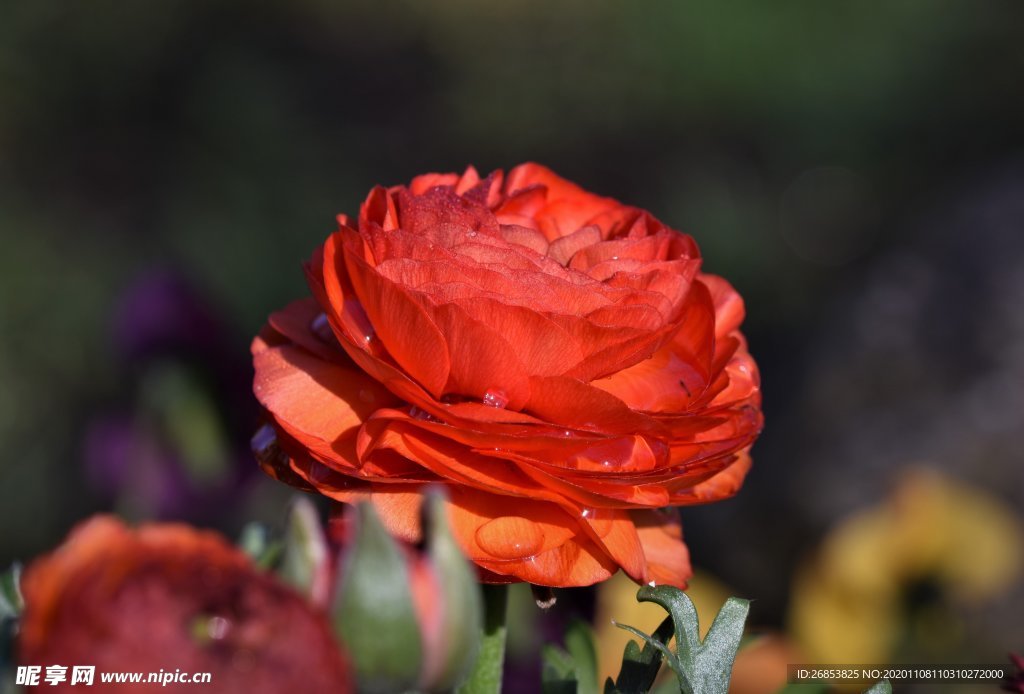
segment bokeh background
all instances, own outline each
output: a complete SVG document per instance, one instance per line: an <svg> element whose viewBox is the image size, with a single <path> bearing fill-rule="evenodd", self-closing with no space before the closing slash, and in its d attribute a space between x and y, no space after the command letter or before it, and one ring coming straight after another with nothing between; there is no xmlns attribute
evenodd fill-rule
<svg viewBox="0 0 1024 694"><path fill-rule="evenodd" d="M1022 649L1021 522L1024 497L1024 136L1024 4L1011 0L906 0L894 3L736 0L435 2L198 0L161 3L4 2L0 23L0 565L52 547L75 521L100 508L135 518L183 518L236 533L247 518L279 523L289 494L256 474L247 447L257 416L249 394L248 342L269 312L306 292L300 264L375 183L399 183L423 171L504 168L535 159L592 190L642 206L699 240L709 270L729 277L747 301L746 333L762 369L767 424L746 489L733 501L683 512L694 559L710 583L755 600L751 622L813 657L854 662L868 658L1000 661L1008 648ZM837 655L819 646L854 631L867 613L875 620Z"/></svg>

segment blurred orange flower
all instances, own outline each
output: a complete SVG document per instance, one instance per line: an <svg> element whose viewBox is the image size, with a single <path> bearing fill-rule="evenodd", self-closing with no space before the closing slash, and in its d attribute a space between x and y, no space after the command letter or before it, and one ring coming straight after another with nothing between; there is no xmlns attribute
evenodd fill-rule
<svg viewBox="0 0 1024 694"><path fill-rule="evenodd" d="M350 675L324 615L314 610L302 597L253 567L247 557L215 535L182 525L148 525L132 531L111 517L95 517L76 528L58 550L33 562L21 581L25 602L18 647L22 665L94 665L97 672L160 672L211 673L211 684L216 691L272 694L287 691L334 693L351 691ZM118 684L118 691L151 691L154 684ZM194 690L194 683L165 685L167 691ZM59 686L75 692L68 680Z"/></svg>
<svg viewBox="0 0 1024 694"><path fill-rule="evenodd" d="M367 499L376 505L390 532L407 540L419 540L423 489L432 482L447 485L449 517L456 539L487 581L573 586L602 582L621 568L636 581L683 585L691 572L677 517L654 509L719 500L736 493L750 465L748 449L762 426L758 372L739 329L744 313L742 299L723 278L701 273L697 243L640 209L592 194L536 164L524 164L507 173L424 174L405 186L373 189L356 218L340 215L338 229L306 265L313 296L273 314L253 345L256 396L268 413L275 435L264 429L253 444L269 474L346 503Z"/></svg>

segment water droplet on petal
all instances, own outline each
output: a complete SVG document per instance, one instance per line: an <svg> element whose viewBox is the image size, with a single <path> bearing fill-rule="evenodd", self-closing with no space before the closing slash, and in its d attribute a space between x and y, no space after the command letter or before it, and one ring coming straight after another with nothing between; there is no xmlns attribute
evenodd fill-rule
<svg viewBox="0 0 1024 694"><path fill-rule="evenodd" d="M586 521L595 532L602 538L607 536L613 527L614 512L605 509L593 508L585 508L580 512L581 519Z"/></svg>
<svg viewBox="0 0 1024 694"><path fill-rule="evenodd" d="M572 436L572 432L570 430L566 430L563 432L563 436L568 438Z"/></svg>
<svg viewBox="0 0 1024 694"><path fill-rule="evenodd" d="M487 389L483 397L483 404L489 406L501 409L506 407L509 401L507 394L502 389Z"/></svg>
<svg viewBox="0 0 1024 694"><path fill-rule="evenodd" d="M344 300L343 312L350 320L352 325L361 333L364 343L368 345L374 340L375 335L375 331L361 304L355 298L349 298Z"/></svg>
<svg viewBox="0 0 1024 694"><path fill-rule="evenodd" d="M544 536L538 526L524 517L507 516L494 519L477 528L475 536L480 548L496 558L507 560L527 558L537 554L543 546Z"/></svg>
<svg viewBox="0 0 1024 694"><path fill-rule="evenodd" d="M471 238L475 238L478 234L479 233L475 230L471 230L466 233L467 237Z"/></svg>
<svg viewBox="0 0 1024 694"><path fill-rule="evenodd" d="M653 580L651 580L647 585L653 588L656 587L656 582Z"/></svg>

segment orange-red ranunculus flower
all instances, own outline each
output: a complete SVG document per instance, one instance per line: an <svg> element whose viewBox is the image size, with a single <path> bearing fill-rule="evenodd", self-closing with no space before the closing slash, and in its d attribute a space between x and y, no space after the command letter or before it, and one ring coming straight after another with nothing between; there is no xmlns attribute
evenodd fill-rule
<svg viewBox="0 0 1024 694"><path fill-rule="evenodd" d="M101 672L172 673L211 673L210 691L277 694L285 691L331 693L352 691L351 676L334 639L325 615L308 604L301 596L253 566L247 557L216 535L175 524L143 526L134 532L112 517L99 516L79 525L60 548L30 565L22 580L25 605L18 641L19 659L23 665L66 666L68 676L57 691L77 691L80 687L70 683L71 666L95 666L94 684L99 687ZM186 682L161 686L152 684L117 684L116 691L193 691L205 685Z"/></svg>
<svg viewBox="0 0 1024 694"><path fill-rule="evenodd" d="M254 439L254 449L268 473L346 503L370 499L393 534L412 540L420 538L419 508L426 485L440 482L448 487L450 519L457 540L488 582L524 581L551 586L579 586L604 580L620 568L637 581L684 585L691 571L677 518L656 509L723 499L736 492L750 464L748 449L762 426L758 372L738 329L744 314L742 299L724 279L700 272L701 258L693 238L667 227L647 212L585 191L540 165L528 164L481 179L472 167L463 174L426 174L407 185L372 189L356 218L339 215L339 227L306 265L313 296L273 314L253 345L256 395L269 415L276 437L265 427Z"/></svg>

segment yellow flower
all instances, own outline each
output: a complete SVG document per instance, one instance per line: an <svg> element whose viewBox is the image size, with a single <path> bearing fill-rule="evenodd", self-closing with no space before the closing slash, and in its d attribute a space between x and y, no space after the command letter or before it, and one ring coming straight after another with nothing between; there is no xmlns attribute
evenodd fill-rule
<svg viewBox="0 0 1024 694"><path fill-rule="evenodd" d="M815 560L803 568L796 576L790 617L792 633L814 661L825 663L887 662L900 638L907 634L917 639L955 638L956 624L945 620L945 629L932 629L927 626L943 619L933 608L916 613L911 623L905 622L904 600L915 587L930 586L949 603L969 606L998 596L1014 583L1024 564L1024 535L1018 518L991 496L946 478L934 470L919 468L905 472L891 495L877 506L852 514L827 536Z"/></svg>

